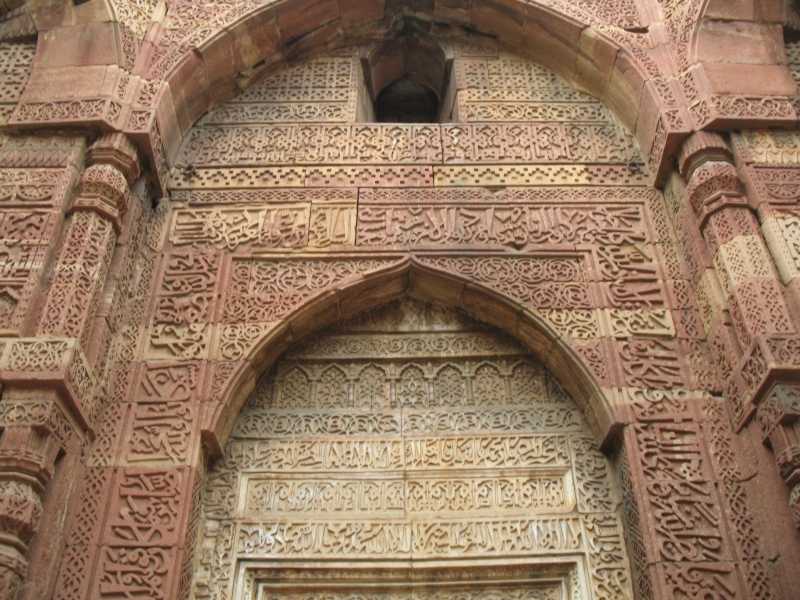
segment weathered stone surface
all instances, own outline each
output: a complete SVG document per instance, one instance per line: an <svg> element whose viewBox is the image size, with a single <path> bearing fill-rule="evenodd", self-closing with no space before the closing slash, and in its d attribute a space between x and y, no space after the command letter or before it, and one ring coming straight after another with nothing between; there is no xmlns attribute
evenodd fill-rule
<svg viewBox="0 0 800 600"><path fill-rule="evenodd" d="M53 5L13 1L0 10L0 122L9 126L0 143L0 598L100 598L353 600L363 598L454 600L584 600L696 598L791 598L800 587L800 565L799 242L800 139L796 133L800 45L780 37L799 17L747 2L448 0L277 0L269 3L126 0ZM432 122L374 122L380 113L408 117L408 106L377 112L376 96L403 84L407 100L424 85Z"/></svg>

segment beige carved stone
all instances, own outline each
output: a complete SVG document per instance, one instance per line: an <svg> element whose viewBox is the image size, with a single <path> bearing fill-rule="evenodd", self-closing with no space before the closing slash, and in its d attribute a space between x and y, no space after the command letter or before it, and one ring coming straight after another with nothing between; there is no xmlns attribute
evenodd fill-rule
<svg viewBox="0 0 800 600"><path fill-rule="evenodd" d="M442 563L471 579L499 565L525 564L534 588L519 596L510 574L500 574L469 592L469 597L563 597L567 589L573 599L630 598L630 578L616 510L620 497L604 455L600 454L577 408L556 379L514 341L456 311L405 299L342 322L294 347L262 379L237 420L224 455L210 470L203 506L202 547L217 548L202 560L195 586L217 597L250 598L254 584L265 594L295 597L315 581L308 565L325 572L325 560L348 561L349 568L370 569L370 561L410 560L413 569L433 558L454 561L471 558L470 564ZM369 586L399 586L397 594L424 593L425 582L405 573L396 580L383 570L372 573ZM555 555L566 565L559 591L545 591L549 568L543 558ZM454 581L436 592L436 598L465 597ZM299 561L303 568L295 571L288 563L253 569L254 561ZM283 582L279 588L257 582L268 574ZM231 576L246 571L245 581ZM601 552L595 540L604 539Z"/></svg>

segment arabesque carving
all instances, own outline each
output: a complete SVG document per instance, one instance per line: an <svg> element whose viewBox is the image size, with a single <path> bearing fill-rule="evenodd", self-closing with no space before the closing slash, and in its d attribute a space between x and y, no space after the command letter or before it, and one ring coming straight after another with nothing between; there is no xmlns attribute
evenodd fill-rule
<svg viewBox="0 0 800 600"><path fill-rule="evenodd" d="M796 588L789 565L800 544L791 522L800 523L800 413L797 299L800 268L800 138L796 132L798 44L788 43L786 70L779 36L797 29L792 11L707 6L702 0L530 0L416 3L289 0L259 3L128 0L62 6L9 0L0 12L0 122L11 122L0 143L0 599L110 600L120 598L350 600L628 600L789 599ZM439 103L431 122L376 122L374 101L398 75L429 86Z"/></svg>
<svg viewBox="0 0 800 600"><path fill-rule="evenodd" d="M614 515L619 499L606 458L599 452L573 402L553 376L516 343L459 313L406 299L350 319L290 349L285 358L263 377L238 419L224 455L210 470L204 501L203 548L230 545L225 555L204 554L196 590L208 589L211 594L227 594L234 582L227 576L248 559L409 559L471 557L532 557L556 553L588 570L595 598L630 598L630 580L620 526Z"/></svg>

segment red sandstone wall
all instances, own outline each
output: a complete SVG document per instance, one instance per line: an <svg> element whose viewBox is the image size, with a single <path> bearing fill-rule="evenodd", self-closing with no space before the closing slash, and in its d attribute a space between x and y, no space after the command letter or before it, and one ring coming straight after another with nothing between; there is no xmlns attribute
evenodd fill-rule
<svg viewBox="0 0 800 600"><path fill-rule="evenodd" d="M5 597L180 597L191 590L203 474L208 455L217 455L255 378L291 342L337 318L407 293L458 306L515 334L561 378L621 472L626 498L626 527L637 598L682 598L710 591L727 598L793 598L800 586L798 395L797 202L800 143L795 133L796 45L782 43L798 22L793 9L778 2L430 2L283 2L263 6L89 1L78 6L7 2L1 29L3 119L9 124L0 147L0 254L3 258L0 437L0 564ZM257 147L213 136L246 97L196 121L263 77L341 46L372 43L404 27L447 45L480 33L499 37L501 48L546 66L604 102L591 104L598 115L614 113L613 135L585 121L571 134L574 117L544 119L508 102L470 104L467 93L455 99L457 124L403 129L399 144L351 124L353 112L300 129L303 119L262 111L255 120L270 142ZM419 209L438 215L499 215L479 238L415 222ZM456 90L485 89L465 66L488 59L454 52ZM164 525L136 521L131 502L167 516ZM497 225L537 214L541 229ZM542 142L540 121L560 125ZM358 92L358 77L344 87Z"/></svg>

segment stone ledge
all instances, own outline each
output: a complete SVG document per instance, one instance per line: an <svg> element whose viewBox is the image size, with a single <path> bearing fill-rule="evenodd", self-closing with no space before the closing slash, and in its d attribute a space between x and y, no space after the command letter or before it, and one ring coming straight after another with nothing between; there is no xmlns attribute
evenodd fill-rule
<svg viewBox="0 0 800 600"><path fill-rule="evenodd" d="M800 383L800 335L773 335L758 336L748 347L738 365L737 371L745 388L743 401L744 409L735 424L737 431L741 430L754 414L758 406L770 393L777 383Z"/></svg>
<svg viewBox="0 0 800 600"><path fill-rule="evenodd" d="M86 357L80 348L79 340L72 338L20 338L6 341L0 357L0 380L7 389L33 390L40 389L54 390L58 392L81 427L89 430L97 410L95 392L97 385L97 380Z"/></svg>

